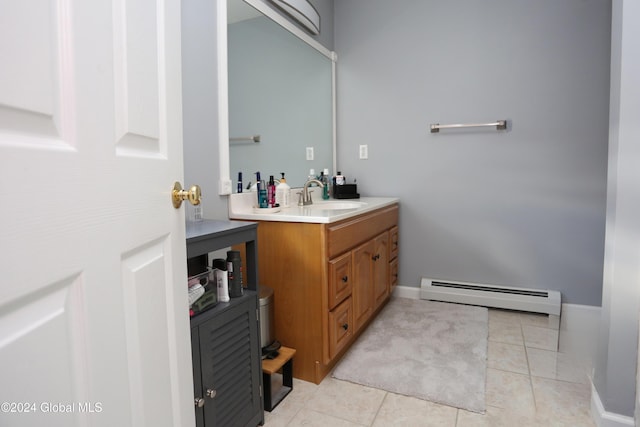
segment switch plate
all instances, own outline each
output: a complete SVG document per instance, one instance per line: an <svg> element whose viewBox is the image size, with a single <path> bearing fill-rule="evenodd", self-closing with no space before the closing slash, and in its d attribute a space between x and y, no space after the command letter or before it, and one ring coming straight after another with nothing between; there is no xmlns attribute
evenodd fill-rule
<svg viewBox="0 0 640 427"><path fill-rule="evenodd" d="M227 179L224 179L219 181L219 195L227 195L232 193L232 181Z"/></svg>
<svg viewBox="0 0 640 427"><path fill-rule="evenodd" d="M314 148L312 147L306 147L306 160L314 160Z"/></svg>
<svg viewBox="0 0 640 427"><path fill-rule="evenodd" d="M359 159L368 159L368 145L360 145L359 148Z"/></svg>

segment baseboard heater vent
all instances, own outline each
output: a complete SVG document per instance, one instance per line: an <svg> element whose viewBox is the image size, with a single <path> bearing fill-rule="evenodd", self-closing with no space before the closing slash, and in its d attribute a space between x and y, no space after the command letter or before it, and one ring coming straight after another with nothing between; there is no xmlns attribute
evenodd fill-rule
<svg viewBox="0 0 640 427"><path fill-rule="evenodd" d="M558 291L530 289L463 282L444 281L426 278L421 279L421 299L458 303L513 310L548 314L550 318L550 325L559 328L559 317L561 313L561 295Z"/></svg>

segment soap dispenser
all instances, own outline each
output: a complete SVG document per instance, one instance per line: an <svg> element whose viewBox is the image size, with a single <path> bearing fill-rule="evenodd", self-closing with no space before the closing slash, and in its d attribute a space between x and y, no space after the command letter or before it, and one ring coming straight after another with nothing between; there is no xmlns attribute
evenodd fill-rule
<svg viewBox="0 0 640 427"><path fill-rule="evenodd" d="M276 188L276 203L281 207L285 208L290 207L290 192L291 188L287 183L285 177L285 173L281 173L282 176Z"/></svg>

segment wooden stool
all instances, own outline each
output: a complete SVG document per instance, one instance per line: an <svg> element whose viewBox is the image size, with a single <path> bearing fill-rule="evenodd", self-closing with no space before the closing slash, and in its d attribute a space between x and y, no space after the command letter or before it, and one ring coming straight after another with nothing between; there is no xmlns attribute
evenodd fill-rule
<svg viewBox="0 0 640 427"><path fill-rule="evenodd" d="M271 412L293 388L292 374L293 368L293 356L297 353L295 349L282 346L279 350L279 355L273 359L262 359L264 397L264 402L265 410ZM274 396L272 396L271 383L271 375L279 371L282 367L282 381L283 385Z"/></svg>

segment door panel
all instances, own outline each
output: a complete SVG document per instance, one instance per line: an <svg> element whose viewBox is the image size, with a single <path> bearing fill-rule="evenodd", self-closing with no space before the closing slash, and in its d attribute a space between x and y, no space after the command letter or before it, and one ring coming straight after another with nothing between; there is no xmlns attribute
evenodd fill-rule
<svg viewBox="0 0 640 427"><path fill-rule="evenodd" d="M352 251L353 257L352 267L353 269L353 282L352 286L354 330L357 332L370 317L373 310L373 267L374 245L372 240L362 245Z"/></svg>
<svg viewBox="0 0 640 427"><path fill-rule="evenodd" d="M37 406L31 414L0 412L1 426L184 426L193 425L193 387L190 358L184 226L184 208L176 211L169 200L173 182L183 180L180 77L180 5L178 0L91 2L77 0L5 2L0 18L0 134L0 222L2 229L0 269L0 364L0 402L31 402ZM46 411L49 404L68 410Z"/></svg>

